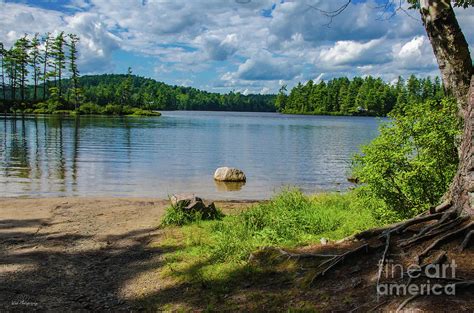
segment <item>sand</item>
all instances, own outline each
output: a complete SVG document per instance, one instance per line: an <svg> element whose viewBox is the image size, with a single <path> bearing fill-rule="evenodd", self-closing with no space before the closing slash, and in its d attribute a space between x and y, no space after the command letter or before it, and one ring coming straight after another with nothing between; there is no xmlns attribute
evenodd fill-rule
<svg viewBox="0 0 474 313"><path fill-rule="evenodd" d="M159 278L155 278L151 281L146 279L162 264L162 256L166 251L151 249L149 243L160 238L164 232L158 226L168 204L168 200L145 198L95 198L64 197L60 198L0 198L0 309L15 310L101 310L139 310L133 299L139 289L156 292L161 288ZM252 203L246 201L215 202L221 208L227 213Z"/></svg>

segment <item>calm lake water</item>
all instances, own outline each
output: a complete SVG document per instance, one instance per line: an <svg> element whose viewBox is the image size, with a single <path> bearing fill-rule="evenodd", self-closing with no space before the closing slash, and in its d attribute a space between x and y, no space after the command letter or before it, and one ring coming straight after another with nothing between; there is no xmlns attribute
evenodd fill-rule
<svg viewBox="0 0 474 313"><path fill-rule="evenodd" d="M139 118L127 117L18 117L0 116L0 196L129 196L166 197L172 193L192 192L206 198L219 199L266 199L285 186L297 186L306 192L345 190L350 186L346 179L351 157L361 145L367 143L377 135L378 119L366 117L293 116L271 113L201 112L166 112L160 117ZM219 166L229 166L241 168L247 174L247 184L243 185L216 184L213 179L213 172Z"/></svg>

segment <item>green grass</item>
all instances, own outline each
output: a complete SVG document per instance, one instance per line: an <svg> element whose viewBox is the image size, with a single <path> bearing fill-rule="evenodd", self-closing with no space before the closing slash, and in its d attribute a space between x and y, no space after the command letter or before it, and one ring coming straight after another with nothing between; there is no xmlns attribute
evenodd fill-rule
<svg viewBox="0 0 474 313"><path fill-rule="evenodd" d="M337 240L363 230L383 224L373 217L369 208L358 201L356 196L352 193L342 194L321 194L313 196L306 196L297 190L288 190L274 197L271 201L256 205L235 215L226 216L220 221L198 221L192 224L178 228L169 229L160 245L170 247L175 247L175 251L167 254L166 259L167 268L164 272L165 276L173 276L187 282L212 282L214 286L219 281L227 281L236 275L255 270L248 267L247 262L249 255L258 248L267 246L294 247L318 243L322 237L332 240Z"/></svg>
<svg viewBox="0 0 474 313"><path fill-rule="evenodd" d="M216 212L208 212L208 214L203 214L197 211L187 211L180 208L172 205L167 208L165 215L162 220L160 225L161 227L172 226L180 226L187 225L201 221L210 220L221 220L224 216L221 210L216 208Z"/></svg>

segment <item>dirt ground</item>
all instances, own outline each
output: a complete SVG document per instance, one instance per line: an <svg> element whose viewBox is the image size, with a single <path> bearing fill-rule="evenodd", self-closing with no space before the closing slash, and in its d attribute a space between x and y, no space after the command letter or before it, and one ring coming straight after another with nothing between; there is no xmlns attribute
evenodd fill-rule
<svg viewBox="0 0 474 313"><path fill-rule="evenodd" d="M36 199L0 198L0 311L11 310L28 311L37 310L44 311L97 310L126 311L143 309L133 300L144 290L157 293L163 285L153 273L162 265L162 254L167 251L150 248L148 244L154 240L159 240L162 231L157 227L169 201L156 199L80 198L40 198ZM248 205L251 202L229 201L216 204L226 212Z"/></svg>
<svg viewBox="0 0 474 313"><path fill-rule="evenodd" d="M302 312L364 312L375 311L394 312L406 297L388 297L376 298L374 283L376 279L380 254L370 256L362 255L318 280L314 286L308 287L307 279L312 277L314 262L290 264L276 262L269 256L255 257L258 271L235 273L236 280L177 284L160 276L160 270L167 266L163 254L178 250L180 246L166 246L158 244L169 234L157 227L168 203L166 200L129 198L42 198L36 199L0 198L0 311L50 311L54 312L87 311L133 312L138 311L177 311ZM407 304L405 312L474 312L474 298L470 290L453 296L419 297ZM460 243L455 241L447 256L458 263L457 277L470 281L474 280L474 246L461 254L456 253L455 246ZM303 247L294 252L325 254L339 254L361 244L356 242ZM227 213L236 212L252 203L227 201L215 204ZM411 257L402 251L395 251L394 257L401 262Z"/></svg>

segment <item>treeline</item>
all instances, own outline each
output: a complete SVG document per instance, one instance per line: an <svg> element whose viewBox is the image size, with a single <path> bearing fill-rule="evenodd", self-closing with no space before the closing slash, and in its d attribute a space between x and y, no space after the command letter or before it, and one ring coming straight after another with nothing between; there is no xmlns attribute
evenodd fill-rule
<svg viewBox="0 0 474 313"><path fill-rule="evenodd" d="M25 109L30 108L41 101L49 101L56 104L60 108L67 109L76 108L82 101L82 92L79 86L79 72L77 64L78 53L77 46L79 37L74 34L66 34L60 31L55 37L48 33L41 36L37 33L33 36L25 35L14 42L10 49L0 42L0 56L1 102L5 109ZM66 78L70 81L67 87L64 82Z"/></svg>
<svg viewBox="0 0 474 313"><path fill-rule="evenodd" d="M102 106L112 103L122 103L126 98L126 105L129 105L147 110L198 110L221 111L256 111L260 112L271 111L275 111L275 95L269 95L251 94L247 95L237 92L230 92L226 94L213 93L196 89L191 87L173 86L155 80L150 78L146 78L132 75L130 71L128 75L120 74L110 74L83 76L78 80L83 89L86 101ZM124 97L124 90L127 92Z"/></svg>
<svg viewBox="0 0 474 313"><path fill-rule="evenodd" d="M323 81L315 83L311 80L304 85L300 83L287 94L286 86L282 86L274 104L279 112L292 114L324 114L385 116L395 107L424 101L430 99L440 99L444 97L444 92L439 78L432 79L428 77L419 79L412 74L406 82L401 76L395 84L386 83L382 79L369 76L365 78L356 77L351 80L346 77L332 79L327 82Z"/></svg>
<svg viewBox="0 0 474 313"><path fill-rule="evenodd" d="M203 91L190 87L172 86L154 80L133 75L130 67L127 74L118 75L106 74L80 77L77 64L78 52L77 45L80 38L75 35L61 32L54 36L50 34L29 36L25 34L8 49L0 41L0 72L1 76L0 111L7 112L50 113L63 113L72 112L86 114L127 114L148 115L155 110L201 110L224 111L275 111L275 95L263 95L257 94L247 95L237 92L222 94Z"/></svg>

